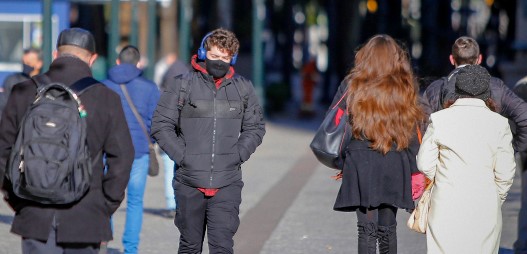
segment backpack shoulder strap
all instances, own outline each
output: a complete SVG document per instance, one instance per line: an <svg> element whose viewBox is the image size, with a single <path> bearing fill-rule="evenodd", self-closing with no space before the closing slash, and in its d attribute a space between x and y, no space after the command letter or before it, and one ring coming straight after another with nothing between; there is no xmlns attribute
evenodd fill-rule
<svg viewBox="0 0 527 254"><path fill-rule="evenodd" d="M249 95L246 86L245 82L240 82L236 81L235 82L236 78L231 82L233 82L240 95L241 99L242 97L243 111L244 111L247 109L248 105Z"/></svg>
<svg viewBox="0 0 527 254"><path fill-rule="evenodd" d="M177 136L181 136L182 135L181 122L181 116L182 110L185 104L185 103L189 96L189 82L190 84L189 76L187 76L191 74L185 74L187 75L182 75L180 79L181 81L180 91L179 93L177 109L178 109L178 122L175 130Z"/></svg>
<svg viewBox="0 0 527 254"><path fill-rule="evenodd" d="M189 94L190 94L188 90L189 88L189 77L185 75L181 77L181 83L179 95L178 99L178 103L177 107L180 112L184 106L186 101L188 98Z"/></svg>
<svg viewBox="0 0 527 254"><path fill-rule="evenodd" d="M79 96L94 85L100 83L100 82L95 79L91 77L86 77L79 80L69 87Z"/></svg>
<svg viewBox="0 0 527 254"><path fill-rule="evenodd" d="M70 86L71 91L72 90L79 96L94 85L99 83L100 82L91 77L86 77L79 80ZM45 86L46 85L53 83L49 78L49 77L43 74L39 74L39 75L34 76L31 78L36 85L37 89Z"/></svg>

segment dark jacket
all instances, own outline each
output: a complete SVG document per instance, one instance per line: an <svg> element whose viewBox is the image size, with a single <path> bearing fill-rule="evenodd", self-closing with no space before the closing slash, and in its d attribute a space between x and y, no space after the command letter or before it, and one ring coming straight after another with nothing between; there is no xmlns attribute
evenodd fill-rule
<svg viewBox="0 0 527 254"><path fill-rule="evenodd" d="M24 81L30 79L30 78L29 74L22 72L18 72L20 73L14 73L6 77L3 83L2 87L2 91L0 94L0 119L1 117L3 112L9 96L11 92L14 85Z"/></svg>
<svg viewBox="0 0 527 254"><path fill-rule="evenodd" d="M492 77L490 82L491 98L496 104L498 113L509 119L514 136L513 141L513 146L516 151L527 151L527 104L505 85L502 80ZM430 84L423 94L423 104L425 111L428 115L444 108L442 104L450 100L454 99L455 83L455 74L458 70L456 69L446 77L435 81Z"/></svg>
<svg viewBox="0 0 527 254"><path fill-rule="evenodd" d="M160 86L160 90L162 91L166 90L168 85L172 84L173 79L177 76L187 73L189 69L182 61L178 60L177 60L169 66L162 78Z"/></svg>
<svg viewBox="0 0 527 254"><path fill-rule="evenodd" d="M112 233L110 225L110 217L119 206L124 197L124 191L128 182L134 151L119 96L100 83L86 91L79 97L87 112L87 137L90 154L93 160L102 150L106 155L107 173L103 174L104 166L101 158L93 166L92 180L89 191L80 201L69 205L43 205L18 198L13 194L7 181L3 188L8 192L6 198L8 202L16 212L11 231L24 237L40 240L47 240L54 215L57 221L57 242L79 242L96 243L112 239ZM0 122L0 172L3 178L9 154L14 143L23 116L35 98L36 86L34 82L29 80L15 86L7 103L8 110ZM60 57L54 60L46 74L50 80L70 85L83 78L92 76L88 65L76 57Z"/></svg>
<svg viewBox="0 0 527 254"><path fill-rule="evenodd" d="M202 62L197 63L194 55L193 60L194 70L182 76L177 77L162 95L153 117L152 130L152 135L171 159L177 162L178 167L176 179L182 183L193 187L208 188L221 188L241 179L240 165L247 160L260 144L265 133L262 111L256 97L252 83L248 80L240 76L233 76L235 70L231 68L217 89L211 76L207 74ZM189 82L186 99L180 116L177 106L182 82ZM244 86L248 97L247 109L242 110L242 95L237 86ZM181 127L182 135L178 136L175 131L177 127ZM181 117L179 125L178 117Z"/></svg>
<svg viewBox="0 0 527 254"><path fill-rule="evenodd" d="M104 84L115 92L120 96L126 118L134 146L135 152L135 158L149 154L148 140L135 116L132 111L120 87L120 83L125 85L130 96L147 129L150 134L151 119L159 99L160 93L155 83L142 77L142 71L135 66L130 64L122 64L113 67L109 70L108 79L103 81Z"/></svg>

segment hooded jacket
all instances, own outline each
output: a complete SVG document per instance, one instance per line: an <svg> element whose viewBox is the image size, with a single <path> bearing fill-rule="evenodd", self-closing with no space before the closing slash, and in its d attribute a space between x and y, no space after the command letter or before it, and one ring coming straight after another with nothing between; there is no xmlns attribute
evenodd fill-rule
<svg viewBox="0 0 527 254"><path fill-rule="evenodd" d="M155 83L142 77L142 70L131 64L120 64L111 68L108 73L108 79L103 81L104 84L115 92L120 96L123 107L135 150L135 158L145 155L149 153L148 140L125 97L119 85L124 83L129 94L149 133L150 133L151 122L152 116L160 96L160 93Z"/></svg>
<svg viewBox="0 0 527 254"><path fill-rule="evenodd" d="M497 113L509 119L509 122L514 135L513 142L513 146L516 151L527 151L527 103L520 98L499 79L494 77L491 77L489 90L490 88L491 98L497 105ZM427 88L423 94L423 98L422 102L426 113L429 115L444 108L441 104L453 99L454 99L455 89L455 75L460 67L458 67L451 72L447 77L432 82Z"/></svg>
<svg viewBox="0 0 527 254"><path fill-rule="evenodd" d="M171 159L177 162L176 180L186 185L198 188L221 188L241 179L241 164L246 161L261 143L265 133L265 129L261 107L258 102L252 83L239 75L235 75L232 66L223 79L215 80L207 73L204 62L197 62L195 55L192 59L193 71L173 79L173 85L168 86L161 96L152 121L152 136ZM178 109L178 102L182 82L188 82L185 102L180 113ZM243 106L241 85L248 95L247 108ZM176 128L181 128L181 135L176 135Z"/></svg>

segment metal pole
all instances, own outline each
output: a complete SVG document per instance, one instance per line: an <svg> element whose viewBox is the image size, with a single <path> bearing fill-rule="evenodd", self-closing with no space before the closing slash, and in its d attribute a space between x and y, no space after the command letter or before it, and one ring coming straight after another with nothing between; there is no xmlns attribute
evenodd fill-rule
<svg viewBox="0 0 527 254"><path fill-rule="evenodd" d="M117 57L116 49L119 43L120 37L120 14L119 10L120 6L120 0L111 0L111 5L110 29L108 48L108 62L107 67L111 67L115 65L115 61Z"/></svg>
<svg viewBox="0 0 527 254"><path fill-rule="evenodd" d="M138 47L138 0L132 0L131 5L131 23L130 40L130 44L134 46Z"/></svg>
<svg viewBox="0 0 527 254"><path fill-rule="evenodd" d="M263 22L265 18L265 9L264 0L253 0L253 35L252 33L253 41L252 45L253 59L253 81L256 91L258 97L262 108L265 108L265 100L263 83L264 79L263 56L262 42Z"/></svg>
<svg viewBox="0 0 527 254"><path fill-rule="evenodd" d="M156 0L149 0L148 3L148 44L147 48L148 56L148 67L146 70L146 78L153 79L154 70L156 57L156 32L157 28L156 19Z"/></svg>
<svg viewBox="0 0 527 254"><path fill-rule="evenodd" d="M190 63L190 25L192 17L192 11L191 0L181 0L179 8L179 33L178 37L179 41L179 51L178 58L182 61L186 63Z"/></svg>
<svg viewBox="0 0 527 254"><path fill-rule="evenodd" d="M52 33L52 0L43 0L42 17L43 40L42 44L43 58L44 65L42 71L46 72L52 61L52 37L51 39Z"/></svg>

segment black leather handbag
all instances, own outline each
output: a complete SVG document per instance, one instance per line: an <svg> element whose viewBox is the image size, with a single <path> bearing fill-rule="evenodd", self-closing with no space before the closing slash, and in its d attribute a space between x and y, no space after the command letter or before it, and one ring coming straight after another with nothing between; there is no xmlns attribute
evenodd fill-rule
<svg viewBox="0 0 527 254"><path fill-rule="evenodd" d="M310 145L310 147L319 162L330 168L337 169L342 169L343 158L344 158L343 154L344 150L348 145L351 139L351 127L349 123L347 109L340 107L341 102L346 96L345 92L344 94L334 106L330 109L317 131Z"/></svg>

